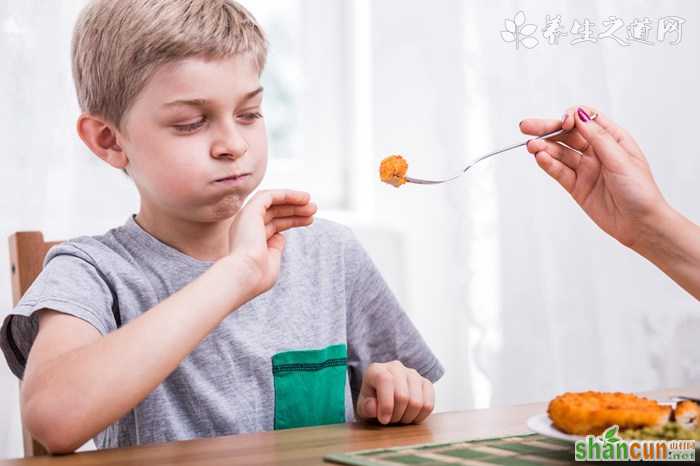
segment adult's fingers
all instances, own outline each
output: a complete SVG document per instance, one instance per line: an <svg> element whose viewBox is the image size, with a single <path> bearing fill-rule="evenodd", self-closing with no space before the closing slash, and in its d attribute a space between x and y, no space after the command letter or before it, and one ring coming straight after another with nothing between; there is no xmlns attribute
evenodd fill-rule
<svg viewBox="0 0 700 466"><path fill-rule="evenodd" d="M591 145L596 155L604 166L608 169L614 172L620 173L624 171L628 153L606 129L595 120L591 120L586 111L580 108L575 114L576 128L580 133Z"/></svg>
<svg viewBox="0 0 700 466"><path fill-rule="evenodd" d="M575 127L567 132L547 140L562 142L568 146L585 155L594 156L594 154L591 149L590 143L584 138ZM571 119L572 124L576 124L573 116Z"/></svg>
<svg viewBox="0 0 700 466"><path fill-rule="evenodd" d="M571 193L574 188L576 180L576 173L570 168L560 161L554 158L548 153L545 151L537 153L535 157L538 164L542 169L559 183L567 192Z"/></svg>
<svg viewBox="0 0 700 466"><path fill-rule="evenodd" d="M523 133L538 136L559 129L564 129L568 132L550 139L552 140L558 140L581 152L586 153L589 146L587 141L575 130L571 131L574 127L577 117L576 112L579 107L569 107L565 112L562 120L530 118L520 122L520 128ZM595 121L611 135L613 139L633 156L638 158L644 160L644 156L640 148L632 136L623 128L618 125L608 117L597 109L590 106L580 106L586 111L589 116L595 114L596 116Z"/></svg>
<svg viewBox="0 0 700 466"><path fill-rule="evenodd" d="M581 154L566 146L557 142L552 142L544 140L538 140L532 141L528 144L528 150L533 153L545 151L554 158L565 164L566 166L575 171L581 162Z"/></svg>
<svg viewBox="0 0 700 466"><path fill-rule="evenodd" d="M588 155L594 155L591 153L587 153L590 146L589 142L584 139L576 129L554 136L542 139L534 138L529 140L526 147L529 153L534 154L542 150L537 144L541 141L558 142L562 142L568 146L582 153L586 153Z"/></svg>
<svg viewBox="0 0 700 466"><path fill-rule="evenodd" d="M543 149L535 144L543 140L555 142L560 141L579 152L586 153L589 146L588 142L574 129L575 122L573 116L569 115L569 109L564 115L563 124L562 120L544 119L533 118L524 120L520 124L520 128L523 133L536 136L540 136L547 133L561 129L567 130L564 133L544 139L531 139L527 145L527 150L531 153L535 154Z"/></svg>
<svg viewBox="0 0 700 466"><path fill-rule="evenodd" d="M596 123L606 130L618 144L626 150L633 156L644 160L643 152L629 132L615 123L615 122L595 108L589 106L583 105L579 106L590 116L594 113L597 115L595 119ZM567 111L570 111L573 117L577 116L575 114L578 107L574 108L573 107ZM574 118L574 120L578 120L578 118Z"/></svg>
<svg viewBox="0 0 700 466"><path fill-rule="evenodd" d="M529 135L540 136L546 133L562 129L562 120L550 119L529 118L520 122L519 127L522 132Z"/></svg>

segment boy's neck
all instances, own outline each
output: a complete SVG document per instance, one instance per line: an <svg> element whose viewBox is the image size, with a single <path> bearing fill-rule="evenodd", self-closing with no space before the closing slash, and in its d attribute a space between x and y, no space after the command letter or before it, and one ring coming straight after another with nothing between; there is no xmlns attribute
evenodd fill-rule
<svg viewBox="0 0 700 466"><path fill-rule="evenodd" d="M230 243L229 236L230 227L234 217L216 222L202 223L174 217L159 213L155 214L142 206L135 219L139 226L151 235L162 242L195 259L202 261L215 261L229 254Z"/></svg>

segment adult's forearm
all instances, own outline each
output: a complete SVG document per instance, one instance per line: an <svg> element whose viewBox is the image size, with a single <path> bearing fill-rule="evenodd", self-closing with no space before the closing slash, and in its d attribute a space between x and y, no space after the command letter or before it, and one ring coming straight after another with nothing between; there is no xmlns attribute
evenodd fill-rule
<svg viewBox="0 0 700 466"><path fill-rule="evenodd" d="M667 206L656 216L645 222L644 231L638 244L634 245L633 249L653 263L683 288L700 301L700 227L672 208Z"/></svg>

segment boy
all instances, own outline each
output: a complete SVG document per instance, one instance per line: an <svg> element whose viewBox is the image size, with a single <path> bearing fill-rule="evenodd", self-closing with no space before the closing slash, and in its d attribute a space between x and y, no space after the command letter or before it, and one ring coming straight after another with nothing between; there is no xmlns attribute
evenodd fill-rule
<svg viewBox="0 0 700 466"><path fill-rule="evenodd" d="M252 15L231 0L95 0L86 7L75 26L72 54L74 77L82 112L76 127L81 138L98 157L131 176L140 194L140 210L127 223L100 236L76 238L53 248L46 257L44 270L1 326L0 343L11 370L23 380L21 400L24 425L52 453L72 452L90 438L103 448L339 422L355 419L377 419L381 424L421 422L433 411L433 382L440 378L444 370L405 315L368 257L348 229L324 220L312 223L316 208L306 193L285 190L258 192L244 205L245 200L259 184L266 170L267 148L259 77L265 64L267 41Z"/></svg>

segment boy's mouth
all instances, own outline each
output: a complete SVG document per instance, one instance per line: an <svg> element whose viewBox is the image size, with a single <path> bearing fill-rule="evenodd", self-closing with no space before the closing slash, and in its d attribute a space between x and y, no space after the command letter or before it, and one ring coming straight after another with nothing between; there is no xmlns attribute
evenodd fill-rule
<svg viewBox="0 0 700 466"><path fill-rule="evenodd" d="M249 173L242 173L240 174L232 175L222 178L217 179L214 181L218 183L227 182L231 182L240 180L250 175Z"/></svg>

